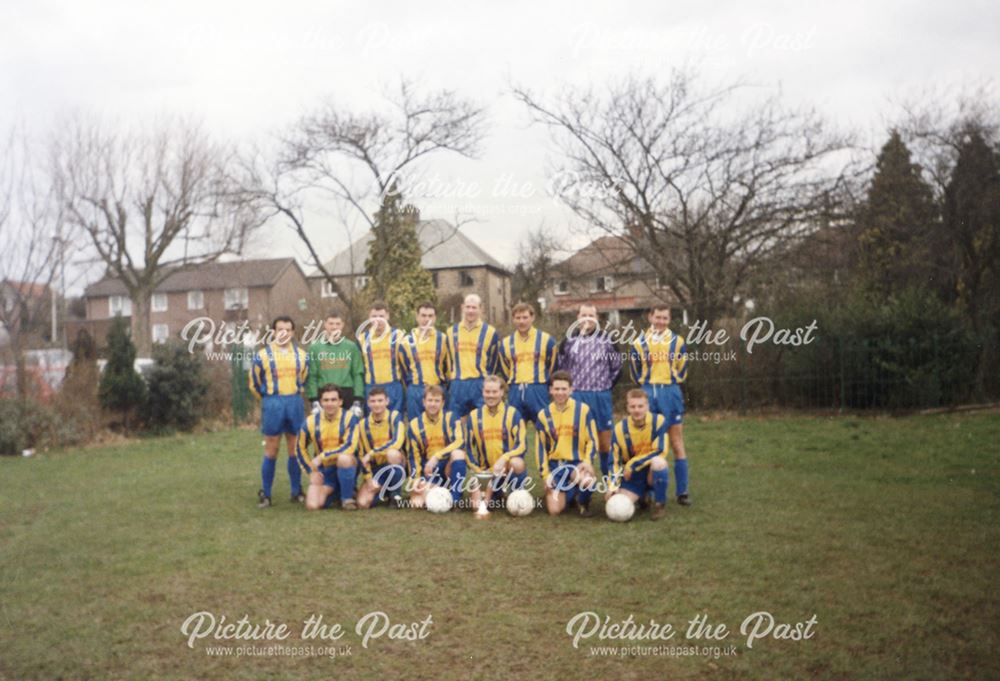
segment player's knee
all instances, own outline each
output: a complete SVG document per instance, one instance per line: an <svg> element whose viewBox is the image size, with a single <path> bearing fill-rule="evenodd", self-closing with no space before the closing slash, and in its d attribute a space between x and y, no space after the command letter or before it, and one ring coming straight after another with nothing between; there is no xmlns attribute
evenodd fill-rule
<svg viewBox="0 0 1000 681"><path fill-rule="evenodd" d="M464 451L460 450L456 450L451 453L450 461L459 461L467 459Z"/></svg>
<svg viewBox="0 0 1000 681"><path fill-rule="evenodd" d="M663 458L657 457L651 460L650 466L653 471L659 471L664 469L668 466L666 462Z"/></svg>
<svg viewBox="0 0 1000 681"><path fill-rule="evenodd" d="M514 474L518 474L522 473L526 470L526 466L523 459L519 457L514 458L510 459L510 468Z"/></svg>
<svg viewBox="0 0 1000 681"><path fill-rule="evenodd" d="M355 461L353 456L349 454L340 454L337 458L337 464L336 464L338 468L350 468L355 466Z"/></svg>
<svg viewBox="0 0 1000 681"><path fill-rule="evenodd" d="M403 458L402 453L394 449L387 452L387 461L391 464L395 465L399 465L403 463Z"/></svg>

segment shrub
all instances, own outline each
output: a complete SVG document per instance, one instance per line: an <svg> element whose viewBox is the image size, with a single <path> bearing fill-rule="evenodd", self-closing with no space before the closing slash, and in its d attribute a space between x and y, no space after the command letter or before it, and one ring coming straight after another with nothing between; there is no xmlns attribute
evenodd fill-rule
<svg viewBox="0 0 1000 681"><path fill-rule="evenodd" d="M129 425L129 418L132 413L143 408L147 395L146 386L142 378L134 369L136 350L128 334L128 328L124 319L118 316L108 332L107 362L100 380L99 389L100 404L105 408L122 414L123 425L127 431Z"/></svg>
<svg viewBox="0 0 1000 681"><path fill-rule="evenodd" d="M202 415L209 384L204 374L202 362L184 346L179 344L168 344L156 347L153 352L154 364L147 373L148 391L148 415L150 424L155 428L168 429L191 430L198 422Z"/></svg>

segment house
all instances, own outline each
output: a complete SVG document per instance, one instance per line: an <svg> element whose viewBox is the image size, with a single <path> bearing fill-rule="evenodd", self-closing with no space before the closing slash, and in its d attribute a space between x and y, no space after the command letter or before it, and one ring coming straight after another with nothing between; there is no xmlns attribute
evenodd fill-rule
<svg viewBox="0 0 1000 681"><path fill-rule="evenodd" d="M151 299L149 335L153 342L163 342L178 335L189 321L203 316L232 328L246 320L253 328L269 323L276 315L287 314L295 318L307 310L311 292L305 275L293 257L209 263L171 273L156 289ZM85 294L86 319L81 322L67 322L67 337L73 339L81 328L86 328L99 344L103 343L112 320L117 316L130 317L132 312L132 303L122 282L115 277L106 277L86 287Z"/></svg>
<svg viewBox="0 0 1000 681"><path fill-rule="evenodd" d="M581 304L588 303L596 306L598 313L612 324L620 324L623 318L636 318L642 316L655 303L668 303L675 318L687 324L686 311L680 307L671 292L663 283L662 277L643 259L636 255L634 246L622 237L608 235L599 237L554 266L551 281L544 291L543 303L546 313L554 316L561 322L568 322L575 317Z"/></svg>
<svg viewBox="0 0 1000 681"><path fill-rule="evenodd" d="M499 262L454 226L443 220L420 220L416 228L422 251L421 265L432 274L439 305L438 317L449 322L460 320L462 299L470 293L481 295L485 318L496 325L509 322L511 299L511 273ZM350 245L324 265L347 296L362 290L368 281L365 266L373 236L369 231L365 236ZM318 269L309 276L314 291L323 300L333 302L338 295Z"/></svg>

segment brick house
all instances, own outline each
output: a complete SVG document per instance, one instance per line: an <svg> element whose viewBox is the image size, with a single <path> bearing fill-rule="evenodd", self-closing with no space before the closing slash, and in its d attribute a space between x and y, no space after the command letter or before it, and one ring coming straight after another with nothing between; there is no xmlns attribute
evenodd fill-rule
<svg viewBox="0 0 1000 681"><path fill-rule="evenodd" d="M461 302L465 295L476 292L482 299L485 319L494 324L505 324L509 322L511 299L511 273L499 262L454 226L443 220L421 220L416 227L423 254L421 260L422 266L431 273L439 305L438 319L450 322L461 319ZM364 288L368 279L365 268L372 236L369 232L336 255L324 265L343 290L351 294ZM309 278L314 292L321 300L333 303L338 295L317 269Z"/></svg>
<svg viewBox="0 0 1000 681"><path fill-rule="evenodd" d="M636 255L632 246L620 237L607 235L596 239L553 267L552 278L544 292L544 306L547 314L554 316L559 323L568 322L575 317L581 304L586 302L595 305L599 314L613 324L623 323L626 318L636 319L643 316L654 302L665 302L671 305L673 318L687 324L687 312L680 307L669 289L662 285L660 275L645 261Z"/></svg>
<svg viewBox="0 0 1000 681"><path fill-rule="evenodd" d="M311 293L307 279L294 258L277 258L210 263L189 269L179 270L167 277L157 288L152 297L149 334L154 343L178 337L181 330L190 320L207 316L215 322L234 326L246 319L253 328L269 323L274 316L287 313L303 325ZM86 328L100 345L104 342L112 320L117 316L131 317L131 302L121 281L112 277L106 277L86 287L85 294L86 320L67 323L68 337L73 339L80 328Z"/></svg>

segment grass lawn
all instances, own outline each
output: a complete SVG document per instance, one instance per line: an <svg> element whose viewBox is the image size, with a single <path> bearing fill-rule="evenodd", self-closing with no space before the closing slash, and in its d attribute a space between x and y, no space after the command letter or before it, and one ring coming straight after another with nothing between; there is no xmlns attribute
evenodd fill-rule
<svg viewBox="0 0 1000 681"><path fill-rule="evenodd" d="M894 418L806 417L690 422L686 436L691 459L692 508L671 505L666 519L653 524L643 515L624 525L572 516L515 519L497 513L489 522L475 522L468 512L436 517L424 511L307 512L289 503L283 460L279 465L272 510L255 508L261 437L251 430L147 440L121 446L0 459L0 679L142 679L377 678L577 679L792 678L883 679L999 678L1000 414ZM283 645L301 648L301 621L315 612L348 631L334 646L344 657L211 656L208 647L247 645L203 638L189 648L180 624L197 611L289 624L292 635ZM718 647L737 646L733 656L598 656L597 646L658 645L654 642L584 640L574 649L566 621L581 611L672 624L680 631L663 646L704 646L684 639L687 621L700 613L733 631ZM769 610L779 622L803 622L815 614L814 637L804 641L761 639L750 650L738 628L747 614ZM353 629L359 617L381 609L399 624L434 618L427 637L419 641L372 640L366 650Z"/></svg>

